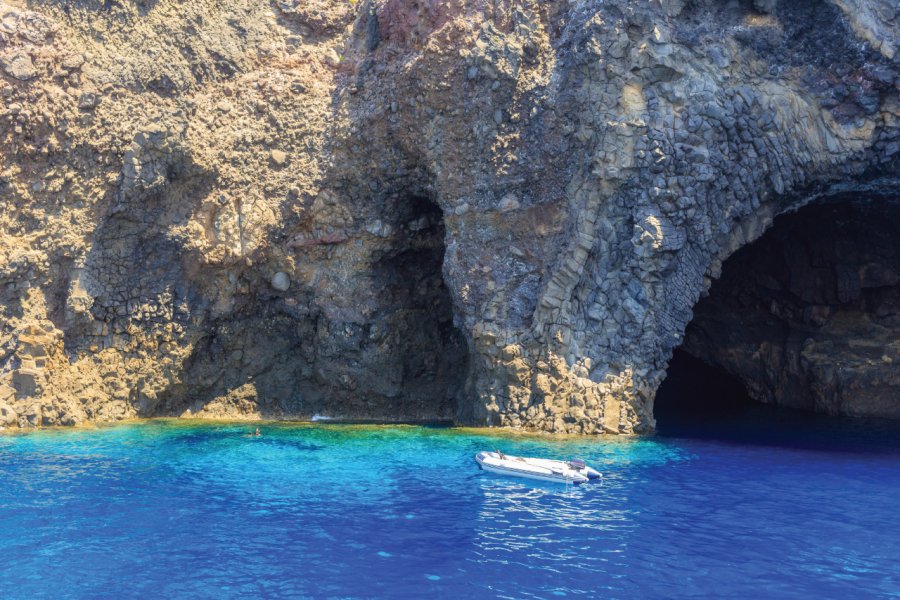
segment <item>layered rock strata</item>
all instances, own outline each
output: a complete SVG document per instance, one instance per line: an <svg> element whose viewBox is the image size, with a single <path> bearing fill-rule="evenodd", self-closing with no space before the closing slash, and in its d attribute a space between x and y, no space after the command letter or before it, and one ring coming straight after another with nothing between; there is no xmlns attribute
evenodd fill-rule
<svg viewBox="0 0 900 600"><path fill-rule="evenodd" d="M653 395L699 301L732 253L761 236L777 215L833 196L862 194L873 203L900 192L900 67L896 51L900 16L891 0L780 1L584 0L573 2L434 0L220 2L41 0L0 5L0 196L0 420L16 427L161 415L441 419L560 432L627 433L653 430ZM845 397L848 413L867 413L868 400Z"/></svg>

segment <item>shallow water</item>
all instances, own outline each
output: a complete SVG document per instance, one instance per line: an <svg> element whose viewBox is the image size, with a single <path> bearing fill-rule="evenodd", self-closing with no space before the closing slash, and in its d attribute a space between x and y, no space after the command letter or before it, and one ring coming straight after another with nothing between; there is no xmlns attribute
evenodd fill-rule
<svg viewBox="0 0 900 600"><path fill-rule="evenodd" d="M742 597L874 597L900 594L900 428L837 420L789 424L771 420L747 419L734 426L670 426L656 438L556 440L426 427L261 424L262 438L245 437L251 426L158 421L92 430L54 431L0 437L0 598L198 597L399 597L488 598L737 596ZM574 487L500 478L479 471L472 458L478 450L495 448L514 454L584 458L605 474L601 483Z"/></svg>

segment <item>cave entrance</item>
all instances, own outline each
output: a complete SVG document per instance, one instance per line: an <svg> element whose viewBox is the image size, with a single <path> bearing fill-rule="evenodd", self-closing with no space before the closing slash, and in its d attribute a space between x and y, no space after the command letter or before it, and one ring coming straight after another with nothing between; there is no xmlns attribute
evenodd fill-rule
<svg viewBox="0 0 900 600"><path fill-rule="evenodd" d="M392 379L395 386L389 408L400 419L423 421L457 421L464 406L460 401L468 372L469 360L466 340L454 323L452 296L443 278L446 231L441 208L425 195L412 195L399 198L390 214L394 215L388 245L380 254L375 264L375 277L384 292L379 305L385 307L381 320L385 334L380 350L391 356Z"/></svg>
<svg viewBox="0 0 900 600"><path fill-rule="evenodd" d="M679 348L674 353L669 365L666 378L657 391L654 407L655 415L660 433L667 434L667 427L674 424L682 428L698 419L713 419L732 418L744 414L754 403L741 379L721 368L707 363Z"/></svg>
<svg viewBox="0 0 900 600"><path fill-rule="evenodd" d="M749 402L831 415L900 418L900 201L898 197L834 197L777 218L771 228L756 241L735 252L724 264L720 278L713 283L708 295L696 305L682 344L676 351L656 398L655 413L660 431L681 416L717 416L744 409Z"/></svg>

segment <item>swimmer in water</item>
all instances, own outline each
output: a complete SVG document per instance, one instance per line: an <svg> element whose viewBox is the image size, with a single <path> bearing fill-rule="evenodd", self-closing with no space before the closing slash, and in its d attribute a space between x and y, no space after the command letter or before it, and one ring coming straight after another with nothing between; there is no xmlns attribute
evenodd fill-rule
<svg viewBox="0 0 900 600"><path fill-rule="evenodd" d="M261 435L259 428L257 426L255 433L255 437L260 437Z"/></svg>

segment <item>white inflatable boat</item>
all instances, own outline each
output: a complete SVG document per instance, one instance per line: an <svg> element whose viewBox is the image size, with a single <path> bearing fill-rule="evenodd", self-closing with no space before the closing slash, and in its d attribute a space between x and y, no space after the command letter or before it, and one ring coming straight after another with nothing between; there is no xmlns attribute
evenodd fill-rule
<svg viewBox="0 0 900 600"><path fill-rule="evenodd" d="M476 455L475 459L482 470L502 475L527 478L551 482L579 484L601 477L600 473L587 465L580 458L567 461L509 456L498 451L494 452L482 451Z"/></svg>

